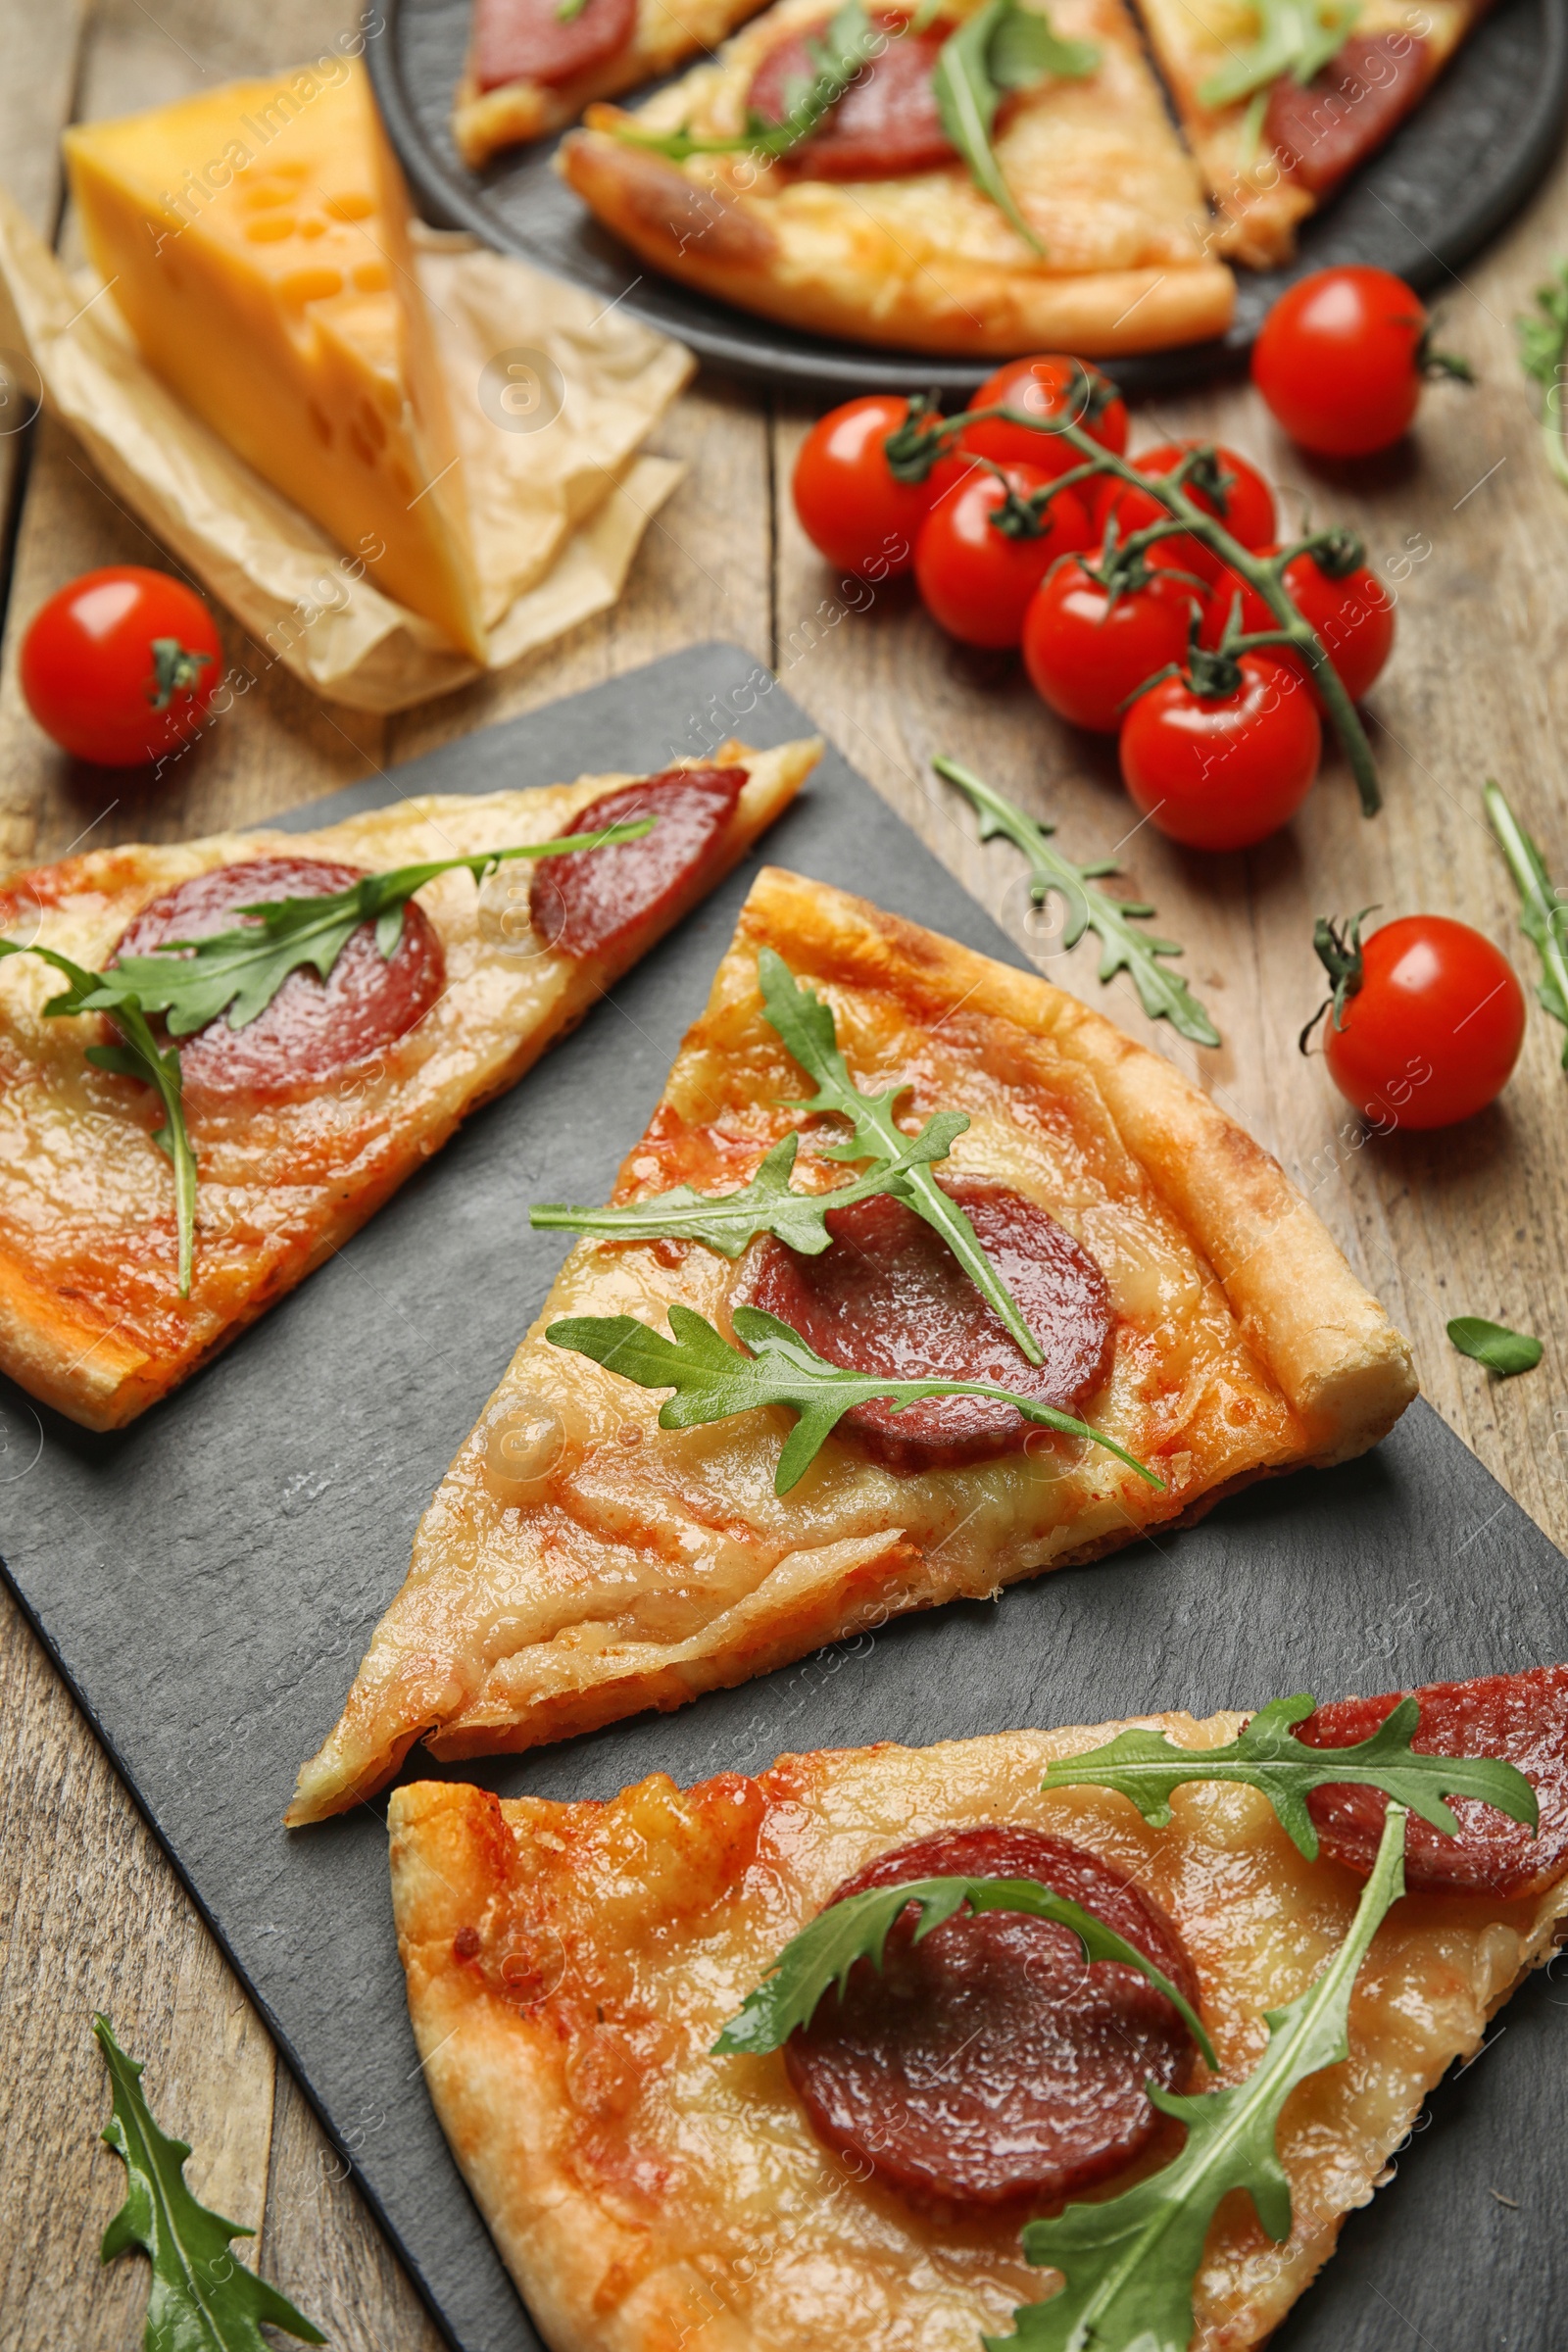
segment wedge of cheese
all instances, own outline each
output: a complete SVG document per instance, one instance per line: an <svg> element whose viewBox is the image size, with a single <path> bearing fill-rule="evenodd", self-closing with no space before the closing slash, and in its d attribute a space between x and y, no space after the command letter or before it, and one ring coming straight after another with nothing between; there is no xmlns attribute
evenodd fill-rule
<svg viewBox="0 0 1568 2352"><path fill-rule="evenodd" d="M217 434L366 565L375 584L481 661L485 650L461 466L430 324L411 261L408 197L360 64L335 56L270 80L240 82L138 116L75 127L65 134L68 169L91 255L151 367Z"/></svg>

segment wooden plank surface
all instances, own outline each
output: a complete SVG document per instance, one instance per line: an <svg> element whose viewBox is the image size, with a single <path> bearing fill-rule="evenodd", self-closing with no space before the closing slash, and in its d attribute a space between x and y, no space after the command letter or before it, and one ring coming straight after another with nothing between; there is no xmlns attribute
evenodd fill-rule
<svg viewBox="0 0 1568 2352"><path fill-rule="evenodd" d="M1560 170L1524 219L1450 288L1445 337L1478 364L1478 389L1433 391L1416 441L1390 465L1314 468L1285 445L1244 386L1144 409L1136 433L1212 432L1250 456L1317 518L1354 522L1399 594L1399 647L1373 700L1389 808L1369 825L1336 761L1290 834L1245 858L1199 861L1134 826L1109 756L1048 718L1014 666L949 646L903 587L848 597L803 540L788 506L788 475L808 416L704 379L655 439L692 470L643 547L619 610L505 676L385 723L320 705L274 667L163 790L72 768L28 724L15 685L19 635L40 601L79 569L117 560L168 560L104 491L63 431L37 433L5 559L11 580L0 686L0 858L51 858L80 839L167 838L255 819L707 635L736 637L760 658L1053 976L1098 1000L1091 953L1063 956L1027 914L1017 859L1004 847L978 848L969 814L929 771L934 752L956 753L1060 826L1061 846L1079 859L1116 851L1174 937L1227 1042L1203 1054L1147 1024L1125 980L1108 992L1107 1010L1197 1073L1281 1158L1414 1341L1426 1395L1557 1542L1568 1544L1568 1429L1559 1372L1568 1233L1558 1144L1568 1096L1552 1026L1536 1015L1519 1073L1500 1106L1453 1134L1364 1139L1295 1035L1318 996L1311 918L1380 901L1387 915L1425 907L1463 916L1504 943L1533 981L1506 879L1478 816L1481 776L1499 775L1558 872L1568 876L1568 807L1560 752L1567 717L1568 504L1544 474L1509 325L1568 228L1568 171ZM259 2263L342 2347L423 2352L439 2340L240 1990L26 1627L5 1599L0 1629L0 2348L47 2343L114 2352L139 2344L146 2270L130 2258L100 2271L96 2242L122 2192L122 2168L96 2141L108 2103L89 2015L103 2007L142 2058L162 2120L195 2144L190 2179L220 2209L261 2230ZM1 1L0 172L46 233L59 220L58 127L69 116L112 113L317 52L355 18L347 0L105 0ZM1541 1331L1548 1352L1537 1376L1499 1386L1447 1348L1443 1324L1464 1310ZM16 486L18 449L0 444L0 501ZM256 653L229 624L230 657Z"/></svg>

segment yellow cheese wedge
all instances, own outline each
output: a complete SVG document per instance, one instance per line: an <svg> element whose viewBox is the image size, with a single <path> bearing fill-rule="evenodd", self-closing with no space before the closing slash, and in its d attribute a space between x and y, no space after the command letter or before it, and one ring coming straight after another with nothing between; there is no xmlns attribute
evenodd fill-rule
<svg viewBox="0 0 1568 2352"><path fill-rule="evenodd" d="M153 369L232 448L365 564L375 584L482 661L484 640L462 472L431 328L411 261L408 197L360 64L336 56L273 79L240 82L134 117L75 127L65 134L70 178L92 257Z"/></svg>

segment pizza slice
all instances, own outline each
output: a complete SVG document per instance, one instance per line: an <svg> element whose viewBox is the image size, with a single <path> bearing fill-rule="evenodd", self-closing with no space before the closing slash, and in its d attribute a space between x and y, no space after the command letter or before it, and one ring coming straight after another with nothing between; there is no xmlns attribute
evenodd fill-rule
<svg viewBox="0 0 1568 2352"><path fill-rule="evenodd" d="M474 0L466 69L455 94L451 122L452 136L466 165L477 171L506 148L546 135L576 122L589 102L610 98L675 70L693 56L710 51L763 3L759 0Z"/></svg>
<svg viewBox="0 0 1568 2352"><path fill-rule="evenodd" d="M1331 2254L1346 2214L1368 2201L1430 2093L1530 1969L1549 1958L1568 1922L1568 1666L1312 1708L1310 1697L1200 1721L1175 1712L1084 1729L788 1755L754 1779L729 1771L684 1791L658 1774L607 1803L511 1799L446 1782L400 1788L390 1811L393 1901L420 2067L455 2157L551 2352L787 2352L838 2342L871 2352L1246 2352L1268 2337Z"/></svg>
<svg viewBox="0 0 1568 2352"><path fill-rule="evenodd" d="M631 115L600 106L561 147L557 165L592 211L653 267L725 301L812 332L936 353L986 356L1045 348L1101 356L1167 347L1222 334L1233 313L1234 281L1208 251L1209 220L1198 173L1180 143L1122 0L1015 0L867 8L855 0L781 0L722 50Z"/></svg>
<svg viewBox="0 0 1568 2352"><path fill-rule="evenodd" d="M336 1728L299 1777L291 1824L342 1810L387 1781L417 1738L444 1759L527 1747L751 1678L893 1614L997 1589L1195 1516L1250 1479L1356 1454L1386 1433L1415 1390L1408 1349L1275 1162L1177 1070L1063 992L825 885L765 867L610 1210L536 1206L533 1221L582 1230L545 1306L419 1525L408 1580L376 1631Z"/></svg>
<svg viewBox="0 0 1568 2352"><path fill-rule="evenodd" d="M89 1429L120 1428L168 1392L331 1253L484 1102L506 1089L734 864L792 798L821 750L807 741L760 753L735 746L646 779L596 776L540 790L411 799L310 834L229 833L180 846L107 849L16 876L0 892L0 1371Z"/></svg>
<svg viewBox="0 0 1568 2352"><path fill-rule="evenodd" d="M1142 20L1222 220L1217 250L1252 268L1272 268L1292 258L1297 228L1397 128L1485 12L1483 0L1138 0Z"/></svg>

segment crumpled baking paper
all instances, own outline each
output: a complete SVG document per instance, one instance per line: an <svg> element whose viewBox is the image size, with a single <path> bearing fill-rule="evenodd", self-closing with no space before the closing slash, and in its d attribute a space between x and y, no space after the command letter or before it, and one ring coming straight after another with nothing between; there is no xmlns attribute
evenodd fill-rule
<svg viewBox="0 0 1568 2352"><path fill-rule="evenodd" d="M695 363L681 346L525 263L414 224L417 263L445 370L467 490L492 669L505 667L615 603L646 526L683 475L679 464L639 454L642 441L690 378ZM429 622L383 595L318 526L258 476L169 391L143 362L103 284L87 272L69 277L11 198L0 188L0 337L37 369L44 405L76 435L107 484L281 663L324 697L369 711L394 711L466 684L482 673Z"/></svg>

